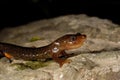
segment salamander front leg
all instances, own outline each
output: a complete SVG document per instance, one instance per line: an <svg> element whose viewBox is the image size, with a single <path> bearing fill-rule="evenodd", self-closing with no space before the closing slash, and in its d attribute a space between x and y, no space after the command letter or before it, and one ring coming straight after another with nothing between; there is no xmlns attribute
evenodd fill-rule
<svg viewBox="0 0 120 80"><path fill-rule="evenodd" d="M52 58L61 66L59 67L62 67L64 63L70 63L72 61L69 59L65 59L59 58L59 54L53 54Z"/></svg>
<svg viewBox="0 0 120 80"><path fill-rule="evenodd" d="M67 58L73 56L73 52L72 54L68 54L64 51L62 51L62 56L66 57Z"/></svg>

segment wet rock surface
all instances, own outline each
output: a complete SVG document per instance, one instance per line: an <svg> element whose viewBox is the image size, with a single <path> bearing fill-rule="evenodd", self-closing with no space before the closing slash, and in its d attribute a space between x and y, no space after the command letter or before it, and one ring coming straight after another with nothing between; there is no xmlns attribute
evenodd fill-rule
<svg viewBox="0 0 120 80"><path fill-rule="evenodd" d="M120 78L120 30L120 26L116 24L115 24L110 21L106 19L100 19L96 17L91 17L84 15L69 15L67 16L63 16L52 19L47 20L43 20L31 23L21 26L13 28L9 28L3 29L0 33L0 41L14 44L23 46L34 47L32 46L38 47L49 44L50 43L59 37L70 33L75 33L79 32L87 35L87 39L83 46L77 49L69 51L67 52L73 52L78 55L68 58L72 60L73 61L69 64L65 64L60 68L58 64L56 62L52 61L48 62L46 66L39 67L35 69L32 68L28 66L24 69L19 69L18 71L18 67L17 65L13 66L11 66L12 64L17 63L25 63L25 61L17 60L19 61L16 60L11 63L8 62L2 58L0 61L0 80L119 80ZM32 64L36 66L38 65L34 64ZM33 40L35 39L36 41Z"/></svg>

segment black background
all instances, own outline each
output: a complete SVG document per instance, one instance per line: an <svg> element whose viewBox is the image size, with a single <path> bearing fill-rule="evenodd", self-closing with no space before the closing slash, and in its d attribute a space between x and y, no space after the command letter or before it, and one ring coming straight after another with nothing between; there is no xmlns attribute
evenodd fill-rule
<svg viewBox="0 0 120 80"><path fill-rule="evenodd" d="M38 20L51 18L63 15L72 14L87 14L89 16L96 16L105 19L109 19L115 23L118 24L120 24L120 11L119 13L120 7L120 0L4 0L0 1L0 25L1 29L5 27L13 27L29 23L30 22Z"/></svg>

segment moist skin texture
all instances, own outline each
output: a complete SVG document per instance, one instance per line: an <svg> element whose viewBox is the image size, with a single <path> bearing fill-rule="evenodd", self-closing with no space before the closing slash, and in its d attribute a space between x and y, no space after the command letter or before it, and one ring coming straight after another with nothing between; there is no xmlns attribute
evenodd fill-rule
<svg viewBox="0 0 120 80"><path fill-rule="evenodd" d="M48 45L41 47L36 48L34 47L24 47L16 45L5 43L0 42L0 55L3 56L7 57L9 60L14 59L32 60L38 60L51 58L57 62L58 64L59 62L60 68L64 63L68 63L71 61L66 58L70 55L66 53L65 50L69 50L74 49L81 47L86 39L86 35L78 33L75 34L67 34L55 40L55 41ZM65 59L59 58L62 56L66 57Z"/></svg>

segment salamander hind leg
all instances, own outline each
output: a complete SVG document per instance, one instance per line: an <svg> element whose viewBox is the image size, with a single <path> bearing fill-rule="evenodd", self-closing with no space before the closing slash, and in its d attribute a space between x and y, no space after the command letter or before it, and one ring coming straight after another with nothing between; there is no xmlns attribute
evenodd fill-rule
<svg viewBox="0 0 120 80"><path fill-rule="evenodd" d="M7 59L12 59L14 57L8 53L4 53L5 57L9 58Z"/></svg>
<svg viewBox="0 0 120 80"><path fill-rule="evenodd" d="M12 62L13 56L8 53L3 53L6 58L8 58L10 63Z"/></svg>

